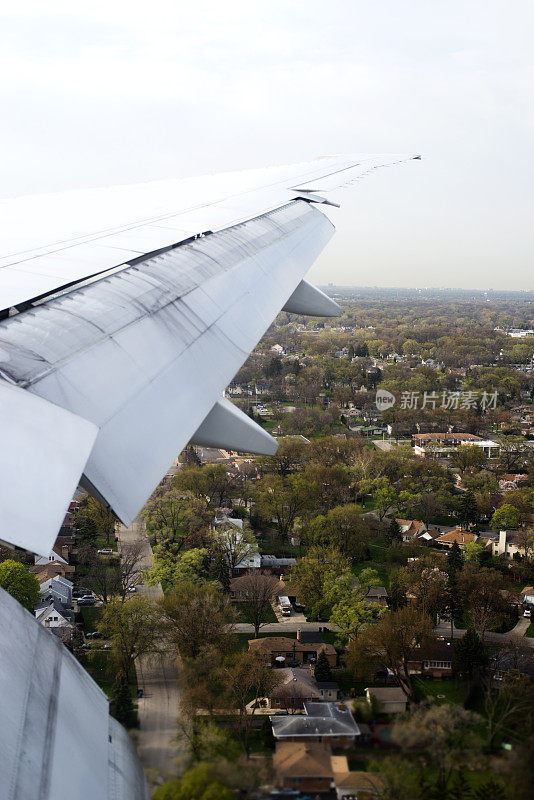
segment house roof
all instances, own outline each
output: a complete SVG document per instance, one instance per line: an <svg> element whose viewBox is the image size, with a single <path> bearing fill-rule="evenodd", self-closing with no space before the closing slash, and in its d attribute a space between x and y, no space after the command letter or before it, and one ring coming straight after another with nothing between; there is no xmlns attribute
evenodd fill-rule
<svg viewBox="0 0 534 800"><path fill-rule="evenodd" d="M371 587L368 592L367 595L368 598L388 598L388 593L387 589L383 586L377 586L375 587Z"/></svg>
<svg viewBox="0 0 534 800"><path fill-rule="evenodd" d="M72 615L70 611L63 606L63 604L54 598L46 598L35 605L34 609L36 618L39 622L46 617L50 613L54 611L60 616L70 623Z"/></svg>
<svg viewBox="0 0 534 800"><path fill-rule="evenodd" d="M377 702L406 702L406 695L400 687L370 687L366 689L366 693L376 698Z"/></svg>
<svg viewBox="0 0 534 800"><path fill-rule="evenodd" d="M423 433L421 434L413 434L412 438L415 441L421 442L426 441L439 441L443 439L461 441L482 441L481 437L473 434L465 433Z"/></svg>
<svg viewBox="0 0 534 800"><path fill-rule="evenodd" d="M412 536L418 536L426 528L425 523L419 520L415 520L395 519L401 528L403 534L408 534Z"/></svg>
<svg viewBox="0 0 534 800"><path fill-rule="evenodd" d="M293 668L287 668L276 669L276 674L280 681L276 687L271 691L271 698L285 698L289 697L302 698L309 698L311 697L320 698L321 694L317 682L309 669Z"/></svg>
<svg viewBox="0 0 534 800"><path fill-rule="evenodd" d="M419 648L413 649L410 658L410 662L417 661L452 661L453 654L455 645L444 639L437 639L424 648Z"/></svg>
<svg viewBox="0 0 534 800"><path fill-rule="evenodd" d="M354 737L360 735L360 730L351 713L346 706L340 703L322 703L304 702L306 715L294 715L276 716L271 718L273 733L276 738L280 738L320 736L333 737L339 736Z"/></svg>
<svg viewBox="0 0 534 800"><path fill-rule="evenodd" d="M56 562L51 562L47 564L37 565L31 565L29 568L32 573L36 576L37 580L41 583L64 572L72 573L76 570L73 566Z"/></svg>
<svg viewBox="0 0 534 800"><path fill-rule="evenodd" d="M303 643L295 639L284 637L263 637L256 639L252 639L248 641L249 649L254 652L264 653L281 652L308 652L312 649L318 653L324 650L328 654L334 655L337 652L334 646L328 643L321 642L313 643Z"/></svg>
<svg viewBox="0 0 534 800"><path fill-rule="evenodd" d="M476 534L471 533L457 529L444 534L435 539L437 543L452 544L456 541L459 545L474 541L478 538Z"/></svg>
<svg viewBox="0 0 534 800"><path fill-rule="evenodd" d="M374 797L381 797L387 785L387 781L385 775L381 773L362 771L347 771L349 772L335 774L334 776L338 797L342 797L346 794L358 795L358 797L368 793Z"/></svg>
<svg viewBox="0 0 534 800"><path fill-rule="evenodd" d="M330 747L324 743L314 742L277 742L276 751L273 757L273 764L276 771L280 776L288 775L292 777L333 777L333 770Z"/></svg>

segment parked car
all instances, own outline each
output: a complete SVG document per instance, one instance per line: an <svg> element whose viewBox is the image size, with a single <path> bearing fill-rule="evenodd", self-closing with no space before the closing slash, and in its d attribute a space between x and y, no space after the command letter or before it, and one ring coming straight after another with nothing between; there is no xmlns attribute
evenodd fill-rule
<svg viewBox="0 0 534 800"><path fill-rule="evenodd" d="M91 638L93 639L102 638L102 634L98 631L93 631L95 632L90 632L86 634L86 638Z"/></svg>
<svg viewBox="0 0 534 800"><path fill-rule="evenodd" d="M531 608L526 608L523 613L523 616L527 618L531 618Z"/></svg>
<svg viewBox="0 0 534 800"><path fill-rule="evenodd" d="M101 555L111 555L113 554L113 550L110 548L103 548L105 549L101 549L97 550L97 553Z"/></svg>
<svg viewBox="0 0 534 800"><path fill-rule="evenodd" d="M135 585L132 585L128 586L128 591L131 592L135 592L137 591L137 587Z"/></svg>
<svg viewBox="0 0 534 800"><path fill-rule="evenodd" d="M95 605L98 599L94 596L84 596L77 599L78 606L84 606Z"/></svg>

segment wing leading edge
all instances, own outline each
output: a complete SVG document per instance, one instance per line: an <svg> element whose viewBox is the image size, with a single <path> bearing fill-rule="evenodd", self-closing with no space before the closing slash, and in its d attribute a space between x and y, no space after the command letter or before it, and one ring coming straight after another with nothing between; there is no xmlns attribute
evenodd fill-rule
<svg viewBox="0 0 534 800"><path fill-rule="evenodd" d="M336 178L332 165L306 172L314 190L310 199L301 168L299 192L281 204L279 184L260 203L274 206L260 215L169 247L164 245L123 264L47 296L0 321L0 396L32 398L37 419L41 408L58 412L52 424L57 451L43 448L41 453L69 474L62 477L62 491L39 480L43 465L31 474L26 496L47 496L47 504L12 502L9 487L25 467L16 457L17 436L39 449L46 439L38 425L22 434L22 427L15 428L13 454L4 462L2 510L11 523L0 537L38 553L49 552L71 493L83 470L82 481L127 524L136 516L178 452L192 439L201 443L273 453L277 444L220 396L282 307L291 312L330 316L338 311L336 304L304 280L304 276L333 233L333 225L317 208L321 179L346 183L354 166L341 167ZM246 191L234 196L233 216L247 215ZM61 443L66 436L74 446L65 455ZM249 210L258 208L257 197L249 203ZM0 265L0 291L4 270ZM10 411L3 422L9 426Z"/></svg>

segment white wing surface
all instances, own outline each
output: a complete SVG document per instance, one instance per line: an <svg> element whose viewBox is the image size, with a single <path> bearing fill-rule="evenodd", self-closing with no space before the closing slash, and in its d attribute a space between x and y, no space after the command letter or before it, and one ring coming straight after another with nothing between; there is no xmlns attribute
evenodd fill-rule
<svg viewBox="0 0 534 800"><path fill-rule="evenodd" d="M75 455L59 446L66 436L57 423L57 456L46 454L51 464L58 460L64 490L50 492L34 475L25 492L37 502L12 504L12 490L25 468L14 453L2 463L2 512L11 521L0 537L39 553L50 551L71 490L83 471L83 482L127 523L135 517L173 460L190 439L272 453L277 445L262 431L252 429L250 420L221 400L221 394L282 307L298 313L335 315L338 306L302 279L331 236L334 227L318 209L324 192L351 182L377 166L401 161L402 157L337 157L285 168L62 195L42 202L34 198L5 202L6 234L0 256L0 306L5 312L0 324L0 389L34 396L35 406L53 407L80 428L70 436ZM13 436L41 447L44 430L27 429L19 419ZM12 424L10 413L1 420L5 427Z"/></svg>

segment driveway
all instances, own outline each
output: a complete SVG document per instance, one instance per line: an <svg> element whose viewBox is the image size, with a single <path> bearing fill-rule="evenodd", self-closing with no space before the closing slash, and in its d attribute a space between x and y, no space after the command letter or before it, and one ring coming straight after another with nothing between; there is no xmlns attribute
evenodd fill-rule
<svg viewBox="0 0 534 800"><path fill-rule="evenodd" d="M174 761L179 755L179 745L172 740L177 734L177 722L180 698L178 689L176 660L168 658L151 658L145 657L135 662L139 688L143 689L143 697L138 700L138 708L140 727L137 738L137 747L140 759L145 769L150 770L150 778L153 783L158 775L160 779L174 775ZM143 542L142 559L143 569L151 569L153 557L143 521L138 516L129 528L122 525L118 529L119 552L123 544L138 541ZM163 596L161 585L152 586L139 585L139 593L157 600Z"/></svg>

